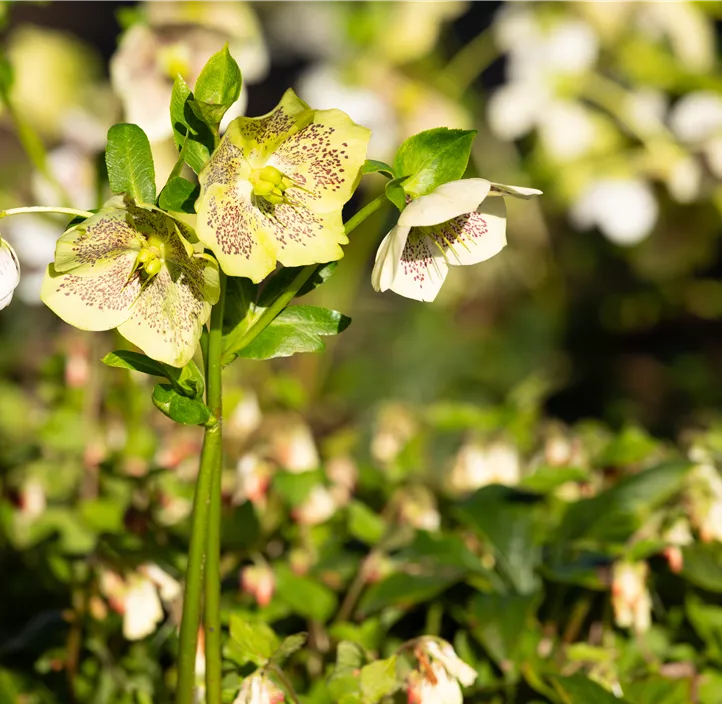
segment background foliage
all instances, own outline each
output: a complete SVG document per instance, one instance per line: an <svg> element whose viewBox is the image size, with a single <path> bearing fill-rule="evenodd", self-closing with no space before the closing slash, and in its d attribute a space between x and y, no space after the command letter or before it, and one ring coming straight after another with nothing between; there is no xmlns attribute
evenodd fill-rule
<svg viewBox="0 0 722 704"><path fill-rule="evenodd" d="M192 83L207 58L227 40L247 83L247 114L266 112L290 83L314 108L339 107L374 131L370 157L392 161L396 145L409 134L438 125L478 130L468 174L543 188L544 198L509 206L509 247L480 267L456 269L432 306L372 292L369 277L373 254L393 215L389 208L357 230L333 277L301 303L329 306L354 320L341 337L327 338L325 353L264 362L246 358L228 370L223 561L229 700L266 645L249 646L244 621L269 623L281 638L307 631L309 649L291 653L286 668L303 702L331 702L352 642L363 647L371 659L390 657L403 642L423 634L442 635L480 674L467 699L478 702L722 702L722 491L720 487L720 214L722 210L722 116L718 46L720 3L314 3L136 5L108 3L3 4L3 49L15 73L13 103L50 149L47 162L24 155L12 114L0 115L2 207L42 201L92 208L108 193L102 152L108 127L123 116L142 125L151 140L159 186L173 167L175 150L167 106L176 70ZM0 702L165 702L172 690L178 604L174 580L183 573L201 430L173 426L152 405L148 378L98 364L121 340L72 330L36 304L40 277L64 222L32 216L2 225L23 263L22 290L0 322ZM367 176L357 206L379 194L384 178ZM377 701L383 692L361 692L361 701Z"/></svg>

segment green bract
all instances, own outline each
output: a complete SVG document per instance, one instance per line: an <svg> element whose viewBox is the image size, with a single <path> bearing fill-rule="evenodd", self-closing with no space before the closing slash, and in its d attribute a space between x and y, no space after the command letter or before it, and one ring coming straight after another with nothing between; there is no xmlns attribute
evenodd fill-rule
<svg viewBox="0 0 722 704"><path fill-rule="evenodd" d="M369 130L354 123L340 110L312 110L289 89L276 108L265 116L254 118L239 117L231 123L218 148L199 175L201 193L196 205L198 216L198 237L214 252L223 270L230 275L247 277L256 283L265 278L279 261L285 266L301 266L338 260L344 255L340 245L347 243L341 211L353 192L363 165L370 136Z"/></svg>
<svg viewBox="0 0 722 704"><path fill-rule="evenodd" d="M80 329L97 331L115 328L126 338L154 359L178 367L184 366L194 355L202 329L219 297L219 274L217 264L210 256L195 251L181 234L174 220L157 209L140 207L115 196L96 214L68 230L57 242L55 261L48 269L41 291L42 301L68 323Z"/></svg>

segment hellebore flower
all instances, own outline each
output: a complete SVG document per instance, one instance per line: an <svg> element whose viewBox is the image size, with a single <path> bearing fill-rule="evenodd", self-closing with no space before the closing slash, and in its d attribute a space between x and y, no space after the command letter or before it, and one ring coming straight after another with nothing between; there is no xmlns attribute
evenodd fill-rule
<svg viewBox="0 0 722 704"><path fill-rule="evenodd" d="M424 637L415 652L419 660L420 670L413 671L409 678L407 690L407 704L462 704L463 700L461 686L469 686L477 679L477 673L473 668L458 657L451 645L445 641Z"/></svg>
<svg viewBox="0 0 722 704"><path fill-rule="evenodd" d="M506 243L506 212L503 200L492 196L510 196L526 198L542 193L536 189L508 186L492 183L484 179L476 178L456 181L443 184L430 193L411 201L402 212L396 225L383 240L378 250L372 276L372 285L376 291L392 290L400 295L421 301L434 301L447 275L449 264L459 266L480 263L498 254Z"/></svg>
<svg viewBox="0 0 722 704"><path fill-rule="evenodd" d="M18 286L20 279L20 265L14 250L11 245L0 237L0 311L8 306L12 299L14 290Z"/></svg>
<svg viewBox="0 0 722 704"><path fill-rule="evenodd" d="M263 672L256 672L244 679L240 690L233 704L279 704L284 701L284 694Z"/></svg>
<svg viewBox="0 0 722 704"><path fill-rule="evenodd" d="M621 628L633 628L636 633L643 633L650 629L652 603L650 594L646 585L648 567L645 562L631 562L621 561L614 564L612 582L612 604L614 612L615 622Z"/></svg>
<svg viewBox="0 0 722 704"><path fill-rule="evenodd" d="M58 240L54 264L49 265L41 291L41 299L62 319L80 329L97 331L117 328L122 335L154 359L179 367L189 362L195 352L202 329L219 297L219 274L217 264L210 256L196 252L181 234L175 221L159 211L143 208L126 203L116 196L96 214L70 229Z"/></svg>
<svg viewBox="0 0 722 704"><path fill-rule="evenodd" d="M199 175L201 194L196 204L199 239L215 253L222 269L229 275L246 277L258 283L275 268L277 261L288 267L335 261L344 255L340 245L348 243L340 211L353 192L363 165L370 136L369 130L354 123L340 110L312 110L289 89L276 108L265 116L255 118L239 117L230 124L218 148Z"/></svg>

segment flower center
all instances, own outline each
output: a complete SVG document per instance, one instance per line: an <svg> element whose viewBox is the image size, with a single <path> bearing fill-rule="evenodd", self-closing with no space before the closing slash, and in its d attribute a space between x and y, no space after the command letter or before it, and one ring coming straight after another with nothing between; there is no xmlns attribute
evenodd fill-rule
<svg viewBox="0 0 722 704"><path fill-rule="evenodd" d="M279 170L271 165L267 165L260 169L257 169L252 172L249 179L253 187L253 194L263 198L270 203L274 205L279 205L285 201L285 191L294 185L291 179L286 176Z"/></svg>
<svg viewBox="0 0 722 704"><path fill-rule="evenodd" d="M165 250L165 244L163 240L155 235L151 235L147 239L139 253L136 262L137 269L142 271L146 274L148 278L152 278L160 272L163 262L163 257Z"/></svg>

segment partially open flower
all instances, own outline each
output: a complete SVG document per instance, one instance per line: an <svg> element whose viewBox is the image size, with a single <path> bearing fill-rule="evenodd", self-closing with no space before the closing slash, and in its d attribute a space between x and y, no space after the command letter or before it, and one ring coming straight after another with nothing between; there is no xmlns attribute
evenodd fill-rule
<svg viewBox="0 0 722 704"><path fill-rule="evenodd" d="M646 586L648 567L645 562L622 562L615 563L613 570L612 597L612 604L617 625L624 628L633 628L635 632L642 633L648 630L651 624L651 597Z"/></svg>
<svg viewBox="0 0 722 704"><path fill-rule="evenodd" d="M348 243L343 224L341 210L352 194L365 159L370 133L339 110L312 110L289 89L276 108L265 116L254 118L239 117L230 124L218 148L199 176L201 193L196 205L198 216L198 236L215 254L223 270L230 275L247 277L258 283L275 268L277 262L290 267L338 260L344 255L340 245Z"/></svg>
<svg viewBox="0 0 722 704"><path fill-rule="evenodd" d="M20 265L14 250L11 245L0 237L0 311L8 306L12 299L14 290L18 285L20 281Z"/></svg>
<svg viewBox="0 0 722 704"><path fill-rule="evenodd" d="M244 679L241 688L233 704L280 704L284 699L284 694L268 677L264 672L256 672L252 675Z"/></svg>
<svg viewBox="0 0 722 704"><path fill-rule="evenodd" d="M463 700L461 686L469 686L476 680L477 674L473 668L459 658L450 644L439 639L423 638L415 650L419 665L419 669L412 672L409 678L407 690L408 704L462 704Z"/></svg>
<svg viewBox="0 0 722 704"><path fill-rule="evenodd" d="M250 565L243 568L241 574L241 587L244 592L253 596L260 607L265 607L271 602L275 589L275 578L272 568L267 564L261 565Z"/></svg>
<svg viewBox="0 0 722 704"><path fill-rule="evenodd" d="M113 198L96 214L68 230L57 242L55 263L48 268L41 292L42 301L64 320L80 329L97 331L117 328L122 335L154 359L180 367L189 362L195 352L202 329L219 297L219 276L217 264L210 256L196 252L181 234L174 221L161 212L122 202L121 198Z"/></svg>
<svg viewBox="0 0 722 704"><path fill-rule="evenodd" d="M480 263L498 254L506 243L506 211L503 199L488 196L509 196L528 198L542 192L535 189L500 185L478 178L455 181L443 184L430 193L411 201L402 212L396 225L383 240L378 250L372 276L372 286L378 291L392 290L400 295L420 301L434 301L446 277L450 265L462 266Z"/></svg>

